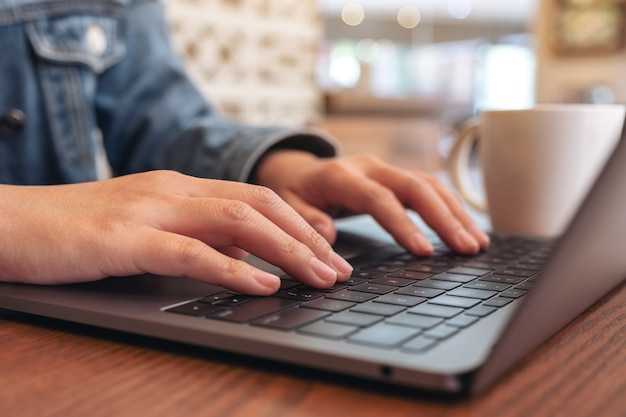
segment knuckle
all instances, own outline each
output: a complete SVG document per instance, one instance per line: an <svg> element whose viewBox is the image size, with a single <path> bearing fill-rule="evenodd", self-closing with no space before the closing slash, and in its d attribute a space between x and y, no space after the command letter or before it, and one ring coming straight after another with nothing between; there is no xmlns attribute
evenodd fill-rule
<svg viewBox="0 0 626 417"><path fill-rule="evenodd" d="M199 262L203 256L205 252L205 246L198 241L190 239L186 239L179 242L174 252L175 260L178 264L183 265L191 265L195 264Z"/></svg>
<svg viewBox="0 0 626 417"><path fill-rule="evenodd" d="M337 159L329 160L324 166L320 176L324 178L328 178L331 182L335 183L340 182L346 178L354 176L355 172L355 166L351 165L348 161Z"/></svg>
<svg viewBox="0 0 626 417"><path fill-rule="evenodd" d="M355 163L363 169L368 171L371 170L375 170L381 168L385 165L383 161L378 157L374 155L370 154L359 155L354 157Z"/></svg>
<svg viewBox="0 0 626 417"><path fill-rule="evenodd" d="M291 258L296 257L300 253L301 253L303 245L299 242L294 239L289 239L282 243L281 251L285 254Z"/></svg>
<svg viewBox="0 0 626 417"><path fill-rule="evenodd" d="M224 280L230 280L234 277L240 274L241 270L240 263L232 258L224 257L220 257L220 259L215 266L216 266L219 275L222 279L222 283L225 283Z"/></svg>
<svg viewBox="0 0 626 417"><path fill-rule="evenodd" d="M159 184L168 184L177 181L184 175L176 171L166 170L156 170L154 171L147 172L143 175L146 175L153 182Z"/></svg>
<svg viewBox="0 0 626 417"><path fill-rule="evenodd" d="M443 181L439 178L432 175L426 174L424 174L423 179L437 189L443 189L447 188Z"/></svg>
<svg viewBox="0 0 626 417"><path fill-rule="evenodd" d="M367 200L372 202L389 200L395 198L395 194L389 189L385 187L376 185L378 186L371 186L366 190Z"/></svg>
<svg viewBox="0 0 626 417"><path fill-rule="evenodd" d="M224 218L236 223L249 222L253 214L253 210L251 206L244 202L236 200L229 200L224 203L221 211Z"/></svg>
<svg viewBox="0 0 626 417"><path fill-rule="evenodd" d="M308 230L305 232L306 236L307 242L311 242L309 246L314 247L325 247L329 246L328 242L326 240L318 231L311 227L306 229Z"/></svg>
<svg viewBox="0 0 626 417"><path fill-rule="evenodd" d="M252 186L251 191L253 199L258 202L262 205L268 207L274 207L283 203L283 200L272 190L266 187L262 186Z"/></svg>
<svg viewBox="0 0 626 417"><path fill-rule="evenodd" d="M364 155L360 155L357 157L360 162L367 165L380 165L383 163L382 162L379 157L376 156L371 154L362 154Z"/></svg>

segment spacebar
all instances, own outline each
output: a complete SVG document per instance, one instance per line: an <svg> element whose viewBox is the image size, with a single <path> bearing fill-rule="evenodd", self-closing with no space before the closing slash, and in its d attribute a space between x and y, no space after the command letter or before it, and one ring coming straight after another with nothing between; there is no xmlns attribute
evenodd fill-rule
<svg viewBox="0 0 626 417"><path fill-rule="evenodd" d="M331 314L329 312L303 308L297 307L265 316L251 323L254 325L284 330L292 330L327 316Z"/></svg>
<svg viewBox="0 0 626 417"><path fill-rule="evenodd" d="M251 301L238 306L234 308L230 308L216 312L207 316L209 318L229 321L242 323L246 323L269 314L291 307L299 302L295 300L283 299L272 297L263 297Z"/></svg>

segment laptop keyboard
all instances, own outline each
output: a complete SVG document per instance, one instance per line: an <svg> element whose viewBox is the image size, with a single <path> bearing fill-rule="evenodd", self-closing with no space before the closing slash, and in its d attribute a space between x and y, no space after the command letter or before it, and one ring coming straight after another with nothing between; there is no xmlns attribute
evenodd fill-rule
<svg viewBox="0 0 626 417"><path fill-rule="evenodd" d="M466 256L452 253L444 245L438 245L432 257L418 257L396 250L376 261L351 260L355 270L348 281L323 290L307 287L288 276L283 276L280 291L269 297L248 296L218 289L197 299L163 310L168 312L304 334L317 337L340 340L386 349L399 349L412 352L426 352L442 341L453 337L499 309L522 298L532 287L538 273L546 263L554 242L529 238L492 236L492 243L488 250L474 256Z"/></svg>

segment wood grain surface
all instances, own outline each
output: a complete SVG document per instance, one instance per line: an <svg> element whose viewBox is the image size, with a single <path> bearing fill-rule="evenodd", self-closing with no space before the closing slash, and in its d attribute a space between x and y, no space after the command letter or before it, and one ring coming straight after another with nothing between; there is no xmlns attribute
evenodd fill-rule
<svg viewBox="0 0 626 417"><path fill-rule="evenodd" d="M382 386L324 373L162 341L0 310L0 417L61 416L109 417L114 416L178 416L271 417L292 416L309 417L499 416L567 417L590 416L626 416L626 289L621 287L605 298L525 359L486 393L475 398L453 398Z"/></svg>

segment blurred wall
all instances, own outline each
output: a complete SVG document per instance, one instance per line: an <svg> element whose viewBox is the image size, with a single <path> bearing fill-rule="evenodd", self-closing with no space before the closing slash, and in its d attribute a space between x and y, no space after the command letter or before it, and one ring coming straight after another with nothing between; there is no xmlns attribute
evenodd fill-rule
<svg viewBox="0 0 626 417"><path fill-rule="evenodd" d="M316 83L315 72L318 49L322 34L322 21L318 11L316 0L163 0L167 7L175 46L184 57L190 72L203 92L226 114L244 122L265 124L270 123L302 124L317 118L321 103L321 95Z"/></svg>

